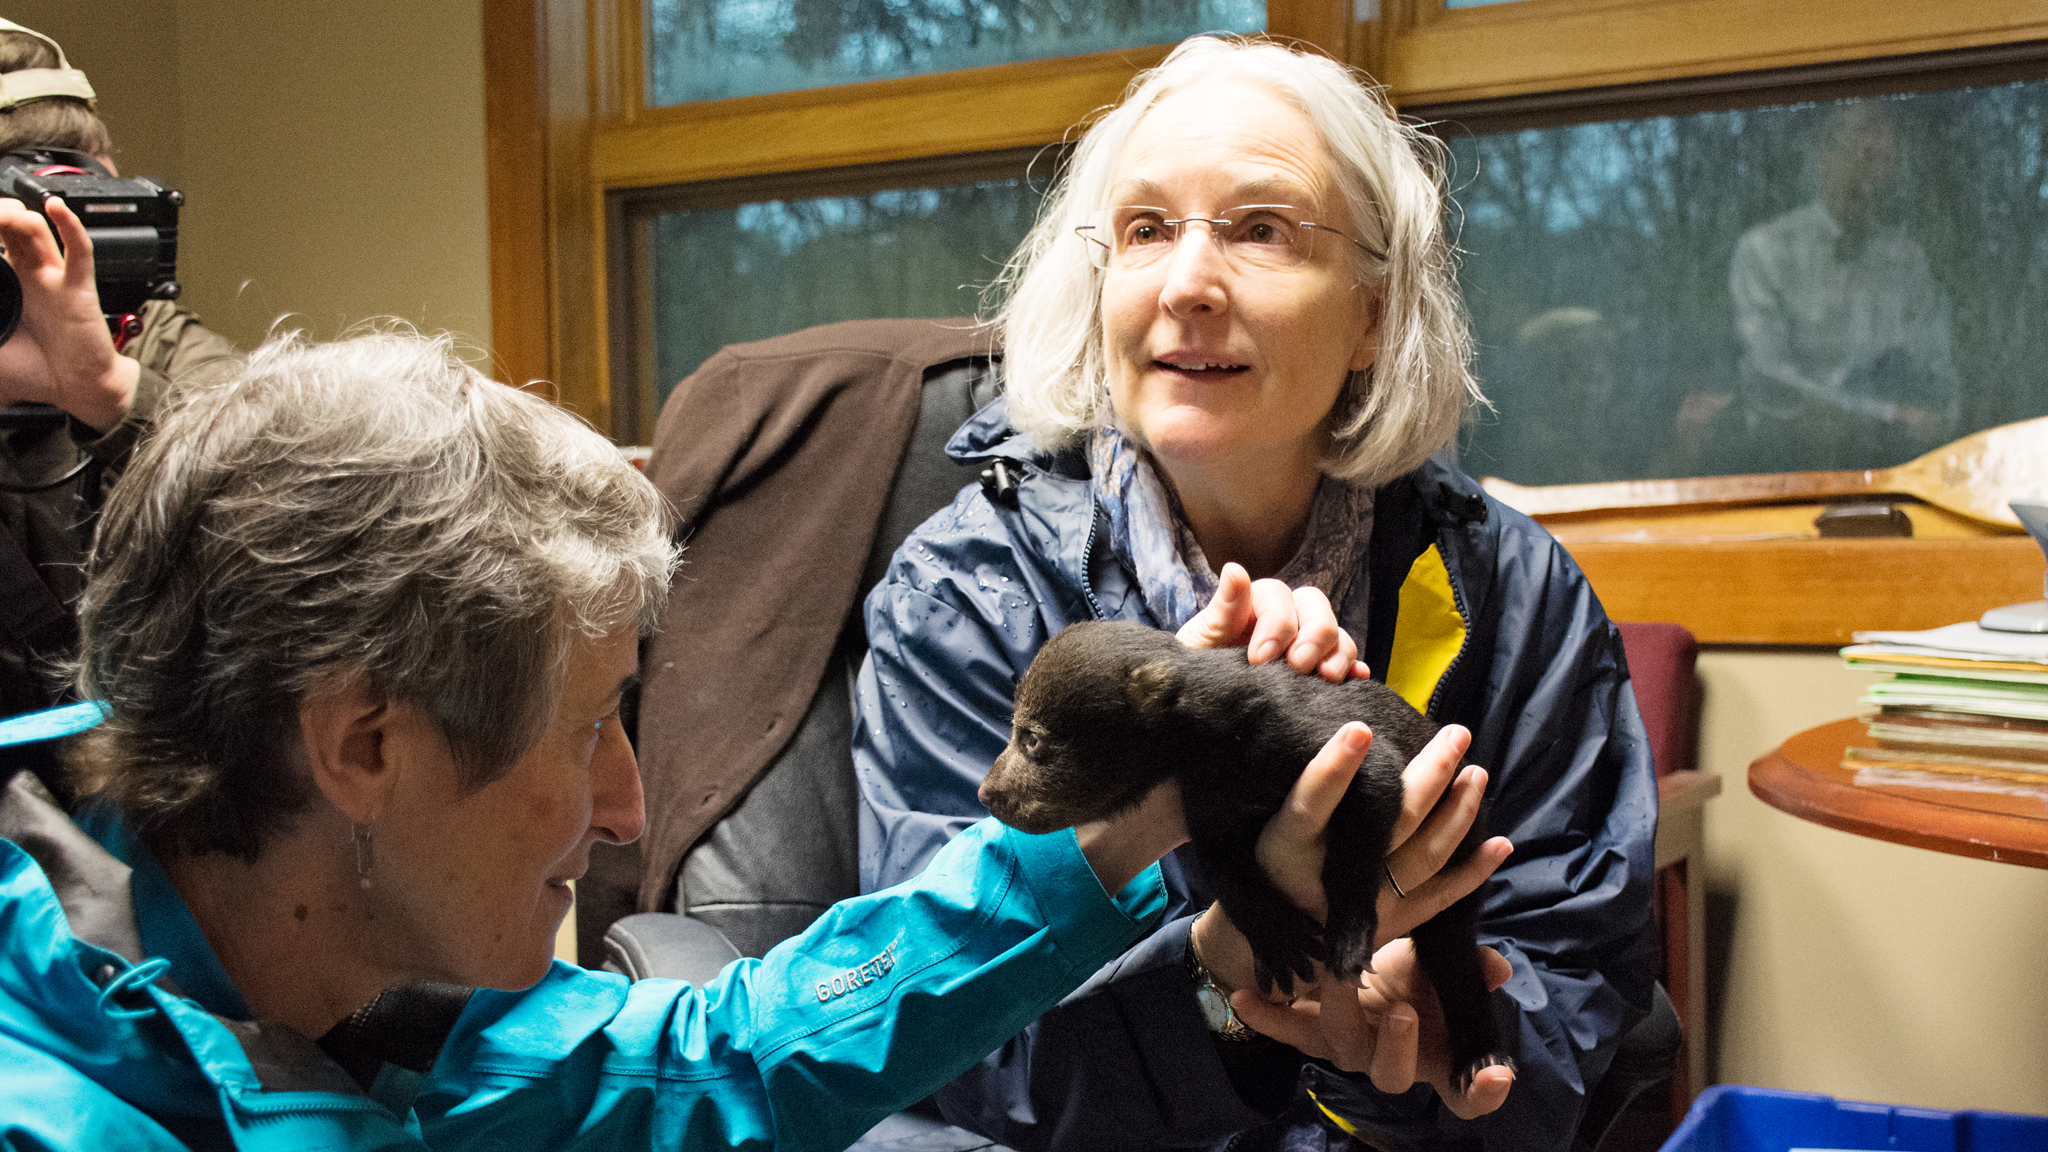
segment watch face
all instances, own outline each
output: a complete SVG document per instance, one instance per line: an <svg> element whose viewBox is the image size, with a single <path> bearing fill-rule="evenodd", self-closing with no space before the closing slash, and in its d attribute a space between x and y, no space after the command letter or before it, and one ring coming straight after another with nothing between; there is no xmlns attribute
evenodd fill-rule
<svg viewBox="0 0 2048 1152"><path fill-rule="evenodd" d="M1204 983L1196 992L1197 1002L1206 1024L1211 1031L1222 1032L1233 1023L1233 1016L1228 1000L1214 984Z"/></svg>

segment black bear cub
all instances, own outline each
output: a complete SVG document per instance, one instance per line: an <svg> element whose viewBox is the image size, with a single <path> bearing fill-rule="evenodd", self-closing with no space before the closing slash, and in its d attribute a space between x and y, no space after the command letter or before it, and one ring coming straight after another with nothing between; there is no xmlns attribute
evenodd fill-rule
<svg viewBox="0 0 2048 1152"><path fill-rule="evenodd" d="M1251 667L1243 649L1192 650L1169 633L1132 623L1096 621L1068 626L1041 649L1016 691L1012 740L985 777L979 795L993 815L1024 832L1045 833L1129 810L1158 782L1178 778L1196 868L1251 945L1259 987L1291 993L1295 979L1312 979L1314 961L1353 979L1369 965L1389 842L1401 808L1402 770L1439 727L1379 682L1354 680L1339 684L1295 673L1283 663ZM1344 722L1364 721L1374 734L1366 760L1329 822L1323 882L1329 909L1321 926L1274 887L1254 858L1257 838L1305 766ZM1475 928L1481 895L1477 890L1412 932L1419 961L1437 991L1450 1036L1453 1075L1461 1089L1488 1064L1508 1065L1476 952ZM1465 859L1485 836L1477 820L1452 860Z"/></svg>

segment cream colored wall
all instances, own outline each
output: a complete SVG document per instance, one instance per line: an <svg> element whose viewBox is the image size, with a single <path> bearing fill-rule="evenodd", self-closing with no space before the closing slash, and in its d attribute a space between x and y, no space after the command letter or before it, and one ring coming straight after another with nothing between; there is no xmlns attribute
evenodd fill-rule
<svg viewBox="0 0 2048 1152"><path fill-rule="evenodd" d="M2048 1114L2048 1082L2039 1065L2048 1048L2048 995L2043 992L2042 957L2048 954L2048 872L1894 845L1822 827L1779 812L1752 796L1746 785L1747 764L1792 732L1859 712L1854 700L1873 675L1849 671L1833 652L1722 649L1703 653L1702 767L1724 776L1724 793L1707 807L1710 903L1716 906L1708 952L1726 957L1714 1003L1719 1022L1717 1080L1948 1109L1974 1107Z"/></svg>
<svg viewBox="0 0 2048 1152"><path fill-rule="evenodd" d="M364 317L398 316L427 329L449 329L486 348L490 339L481 24L479 0L353 0L345 4L276 0L255 4L232 0L5 0L0 15L55 36L98 89L124 173L165 177L188 195L181 221L180 270L186 301L213 328L247 347L260 340L280 313L315 336L330 336Z"/></svg>
<svg viewBox="0 0 2048 1152"><path fill-rule="evenodd" d="M181 0L176 4L189 224L183 238L189 287L211 325L246 344L258 339L280 312L322 337L368 316L393 315L431 329L448 328L489 344L489 300L480 7L476 0L356 0L343 4L302 0Z"/></svg>

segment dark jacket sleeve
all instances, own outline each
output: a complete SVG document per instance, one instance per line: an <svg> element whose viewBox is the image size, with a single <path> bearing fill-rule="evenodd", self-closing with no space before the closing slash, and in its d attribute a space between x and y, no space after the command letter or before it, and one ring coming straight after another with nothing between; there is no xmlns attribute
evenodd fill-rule
<svg viewBox="0 0 2048 1152"><path fill-rule="evenodd" d="M987 814L974 795L980 779L1007 740L1013 687L1037 646L1066 619L1061 606L1084 612L1065 589L1004 543L1006 529L978 493L970 492L912 536L865 605L871 650L857 680L854 755L863 801L860 860L863 891L873 891L914 875L949 838ZM1024 1152L1040 1149L1201 1147L1266 1118L1240 1101L1197 1011L1183 963L1191 914L1183 876L1172 857L1162 863L1172 893L1166 923L934 1098L947 1119Z"/></svg>
<svg viewBox="0 0 2048 1152"><path fill-rule="evenodd" d="M144 305L142 330L122 352L137 361L140 371L135 395L124 420L103 435L80 444L103 466L102 480L109 488L125 465L139 439L153 423L158 405L174 381L198 378L218 380L232 374L243 363L240 351L227 339L205 328L195 314L169 301L153 300Z"/></svg>

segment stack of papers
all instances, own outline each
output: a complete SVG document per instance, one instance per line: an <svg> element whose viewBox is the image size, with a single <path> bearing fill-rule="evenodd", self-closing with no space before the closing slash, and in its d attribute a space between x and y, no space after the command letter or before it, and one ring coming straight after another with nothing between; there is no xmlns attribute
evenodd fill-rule
<svg viewBox="0 0 2048 1152"><path fill-rule="evenodd" d="M1851 747L1846 759L1884 767L2048 784L2048 635L1986 631L1973 621L1920 632L1857 632L1854 644L1840 653L1850 666L1894 673L1893 679L1875 684L1859 702L1877 709L1869 718L1869 730L1878 748Z"/></svg>

